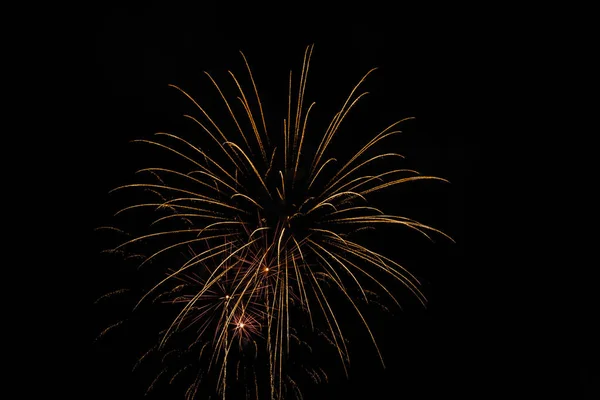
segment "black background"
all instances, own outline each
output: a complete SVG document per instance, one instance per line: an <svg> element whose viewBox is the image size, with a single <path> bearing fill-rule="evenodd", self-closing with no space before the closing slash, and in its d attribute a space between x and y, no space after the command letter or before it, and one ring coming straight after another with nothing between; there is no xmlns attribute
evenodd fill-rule
<svg viewBox="0 0 600 400"><path fill-rule="evenodd" d="M295 4L289 8L179 3L100 4L82 9L74 29L67 33L74 52L91 56L71 64L73 96L79 127L70 141L80 168L68 167L78 194L76 229L81 244L73 252L77 266L69 278L78 280L71 292L78 305L67 317L71 330L62 336L75 355L69 369L54 383L78 391L79 398L100 399L173 398L160 391L143 396L150 377L130 372L137 355L117 335L95 342L100 331L123 316L93 304L100 295L125 285L130 277L99 254L104 245L92 229L109 223L118 203L107 194L111 188L130 181L135 170L146 166L136 163L136 150L127 141L180 126L180 97L166 86L171 83L199 94L207 85L203 70L225 79L227 70L244 73L240 49L248 57L260 90L274 110L284 102L289 68L298 74L305 46L315 43L307 94L324 114L336 110L354 84L372 67L379 67L363 87L371 93L360 110L367 129L372 120L376 126L364 135L371 136L388 123L412 115L398 144L408 167L450 180L449 186L433 182L417 186L400 207L405 214L441 229L456 239L455 245L439 239L434 245L405 231L390 241L388 252L419 276L430 302L427 310L409 302L404 311L374 323L387 368L382 370L368 341L355 333L349 381L340 373L331 373L330 384L304 388L305 399L352 398L429 399L447 397L474 399L532 397L567 386L570 398L588 398L593 375L585 343L569 342L569 346L559 346L545 336L553 326L543 309L549 306L538 299L531 300L532 283L523 281L530 260L515 262L513 237L502 190L494 190L487 161L495 145L494 121L499 115L496 95L511 78L501 72L510 68L503 42L510 29L498 22L493 11L454 8L423 10L368 4L329 9ZM399 204L389 199L389 208ZM386 207L385 198L378 205Z"/></svg>

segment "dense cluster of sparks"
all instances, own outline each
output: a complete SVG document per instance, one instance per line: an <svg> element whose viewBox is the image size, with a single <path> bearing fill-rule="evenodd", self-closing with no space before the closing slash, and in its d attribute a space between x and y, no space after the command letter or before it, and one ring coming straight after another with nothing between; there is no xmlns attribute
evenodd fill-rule
<svg viewBox="0 0 600 400"><path fill-rule="evenodd" d="M343 163L332 157L332 141L349 112L366 93L358 93L359 87L373 70L367 72L353 89L325 130L315 132L312 146L305 145L311 129L307 121L315 103L305 106L305 89L313 47L309 46L306 50L297 89L293 90L293 79L290 71L287 110L281 131L276 135L270 135L256 84L246 58L242 55L251 85L249 90L229 71L238 95L232 100L210 74L206 74L216 89L230 119L227 124L219 123L191 96L179 87L172 86L195 105L196 115L185 115L202 133L200 141L169 133L157 133L155 140L137 140L173 156L175 168L156 166L138 171L141 181L113 189L117 191L137 189L149 197L118 211L117 215L142 212L134 217L151 216L151 230L130 236L114 248L112 252L126 252L142 243L154 250L143 257L141 265L152 263L163 268L163 275L137 303L162 301L177 310L153 350L165 350L171 342L173 350L195 354L194 359L206 359L205 367L195 374L186 393L187 398L194 399L206 370L214 371L218 395L225 398L233 381L244 380L248 398L282 399L291 395L301 398L301 393L289 370L296 353L310 347L296 330L300 320L333 345L344 369L348 368L349 356L344 331L335 312L332 295L340 297L353 309L379 353L375 339L357 302L369 299L367 281L398 304L388 284L390 278L399 282L424 304L426 300L415 277L395 261L360 244L353 233L383 224L404 226L428 237L432 233L446 236L443 232L408 218L388 214L366 202L368 195L398 184L418 180L445 180L406 169L383 169L381 160L403 158L399 153L372 153L376 145L398 132L403 119L384 128ZM302 367L315 381L327 379L323 370ZM187 331L187 343L175 337ZM172 373L171 382L180 374L180 370Z"/></svg>

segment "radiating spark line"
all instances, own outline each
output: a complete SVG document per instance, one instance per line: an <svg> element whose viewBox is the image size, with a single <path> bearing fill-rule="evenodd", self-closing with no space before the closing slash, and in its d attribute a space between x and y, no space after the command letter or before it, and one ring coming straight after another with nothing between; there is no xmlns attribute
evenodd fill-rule
<svg viewBox="0 0 600 400"><path fill-rule="evenodd" d="M264 161L266 162L266 153L261 141L257 126L249 105L243 90L238 81L232 72L228 71L234 80L238 88L241 95L242 96L240 100L242 103L246 112L252 127L254 133L262 156Z"/></svg>
<svg viewBox="0 0 600 400"><path fill-rule="evenodd" d="M384 212L377 208L369 206L353 206L355 207L350 207L348 208L335 211L328 214L326 215L329 216L337 215L339 214L353 211L364 210L370 210L375 212L379 214L384 214L382 213Z"/></svg>
<svg viewBox="0 0 600 400"><path fill-rule="evenodd" d="M239 196L240 197L244 198L249 201L258 208L260 209L264 209L262 206L250 197L244 194L240 193L236 193L229 198L232 199Z"/></svg>
<svg viewBox="0 0 600 400"><path fill-rule="evenodd" d="M94 231L109 230L117 232L121 234L127 234L126 232L118 228L110 226L102 226L94 229Z"/></svg>
<svg viewBox="0 0 600 400"><path fill-rule="evenodd" d="M237 149L244 157L254 172L256 177L258 178L261 184L265 190L267 194L271 197L271 195L267 187L260 174L252 162L248 157L246 154L236 143L227 141L224 143L227 144Z"/></svg>
<svg viewBox="0 0 600 400"><path fill-rule="evenodd" d="M257 101L259 106L259 113L261 116L262 121L265 134L265 138L267 139L267 144L269 144L269 136L267 131L267 127L262 106L255 81L250 67L246 58L244 54L240 50L240 53L243 59L248 71L250 79L252 83ZM257 139L258 139L260 143L260 135ZM262 147L262 143L258 144Z"/></svg>
<svg viewBox="0 0 600 400"><path fill-rule="evenodd" d="M224 218L221 213L211 210L198 208L198 207L187 206L178 204L166 204L166 201L161 203L145 203L132 205L121 209L112 215L117 216L126 211L138 208L149 207L156 207L155 210L159 210L163 208L170 209L174 210L178 208L202 212L206 212L211 213L215 215L215 217L221 215L221 218Z"/></svg>
<svg viewBox="0 0 600 400"><path fill-rule="evenodd" d="M119 326L122 324L123 324L124 320L123 320L109 326L106 328L98 335L94 341L97 341L103 337L110 331Z"/></svg>
<svg viewBox="0 0 600 400"><path fill-rule="evenodd" d="M332 204L329 202L335 198L342 196L353 196L358 197L365 201L366 203L366 198L359 193L346 191L344 192L336 193L332 195L331 195L323 200L306 213L307 214L311 213L311 212L325 204ZM337 210L334 206L333 208L337 211Z"/></svg>
<svg viewBox="0 0 600 400"><path fill-rule="evenodd" d="M316 179L327 164L332 161L335 162L338 160L334 158L330 158L323 163L317 172L313 177L307 189L308 190L310 190L311 186L312 186Z"/></svg>
<svg viewBox="0 0 600 400"><path fill-rule="evenodd" d="M312 108L315 104L314 101L309 107L307 110L303 125L301 132L300 141L297 152L292 183L292 188L293 186L295 181L301 154L302 147L304 140L308 118L309 115Z"/></svg>
<svg viewBox="0 0 600 400"><path fill-rule="evenodd" d="M425 179L434 180L439 180L444 182L449 183L449 181L445 179L433 176L418 176L416 177L410 177L399 179L379 185L375 187L362 191L361 194L365 194L385 188L394 185L411 181L422 180L427 180Z"/></svg>
<svg viewBox="0 0 600 400"><path fill-rule="evenodd" d="M281 195L282 200L285 200L285 192L286 194L285 187L285 180L282 171L279 171L279 173L281 180L281 184L282 188Z"/></svg>
<svg viewBox="0 0 600 400"><path fill-rule="evenodd" d="M105 294L99 297L94 303L94 304L98 304L101 301L107 298L115 296L115 295L124 293L129 291L131 289L123 288Z"/></svg>
<svg viewBox="0 0 600 400"><path fill-rule="evenodd" d="M151 226L152 226L166 220L176 218L186 218L190 217L195 218L195 217L203 219L222 219L224 218L218 216L206 214L184 213L177 213L175 214L169 215L161 217L153 221L150 225ZM225 222L227 221L223 221L221 222Z"/></svg>
<svg viewBox="0 0 600 400"><path fill-rule="evenodd" d="M361 182L360 182L348 189L350 191L356 191L357 188L361 186L366 185L372 181L375 180L383 182L382 178L388 175L404 172L408 172L413 173L417 175L421 175L418 171L409 169L397 169L389 171L373 176L364 176L353 180L345 184L337 189L339 190L343 189L348 185L355 182L359 179L365 179Z"/></svg>
<svg viewBox="0 0 600 400"><path fill-rule="evenodd" d="M218 91L228 110L238 129L238 130L246 145L249 147L249 144L237 119L234 112L233 112L229 103L227 99L224 95L219 86L208 72L204 71L205 75L209 78L214 85ZM229 71L230 75L231 75L239 88L239 84L236 79L234 75Z"/></svg>
<svg viewBox="0 0 600 400"><path fill-rule="evenodd" d="M300 304L308 307L308 301L302 277L302 275L296 262L296 258L292 258L293 267L295 273L299 291ZM301 257L303 256L300 250L299 245L295 238L292 237L294 243L298 249ZM310 310L309 313L310 316Z"/></svg>

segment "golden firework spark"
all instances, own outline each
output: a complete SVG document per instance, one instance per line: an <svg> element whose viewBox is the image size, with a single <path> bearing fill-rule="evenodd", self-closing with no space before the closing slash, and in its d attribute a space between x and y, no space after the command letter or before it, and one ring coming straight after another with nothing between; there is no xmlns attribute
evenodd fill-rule
<svg viewBox="0 0 600 400"><path fill-rule="evenodd" d="M358 303L360 297L368 301L367 281L399 304L383 276L399 282L425 305L426 300L414 275L392 259L364 246L353 234L382 224L403 226L429 237L433 233L452 239L439 230L409 218L388 214L368 203L369 195L399 184L420 180L447 180L408 169L383 167L382 160L397 160L404 157L396 152L373 153L377 144L400 132L397 127L408 118L394 122L378 133L344 162L337 162L334 142L348 114L367 93L358 90L374 69L368 71L354 87L323 133L312 136L308 118L316 103L305 105L305 92L313 46L307 46L295 93L292 71L289 76L287 111L280 134L269 133L257 85L246 57L242 55L250 85L249 90L233 72L228 71L235 93L232 97L210 74L205 73L218 94L227 118L216 119L188 93L179 87L170 84L194 105L196 113L183 115L197 128L192 138L160 131L154 140L142 139L136 142L156 147L176 159L172 166L157 165L139 170L140 181L119 187L112 191L140 190L152 197L120 209L116 215L149 211L135 216L150 216L150 230L130 237L112 250L121 251L146 243L152 250L141 264L167 265L164 276L139 300L138 305L152 297L179 307L178 313L162 334L157 350L164 349L181 331L194 330L192 343L176 343L175 347L200 348L198 358L210 352L208 367L218 369L217 390L225 399L231 380L239 380L240 370L251 370L244 379L255 384L251 391L258 399L260 377L268 376L268 397L281 400L287 394L301 396L298 386L287 370L288 361L294 359L294 345L303 342L294 327L296 315L305 315L313 330L322 327L347 373L349 356L342 325L335 311L333 292L348 303L366 329L383 363L375 338ZM187 398L195 398L203 373L196 375L186 394ZM175 264L172 255L184 249L191 250L183 263ZM316 381L326 380L326 373L314 369L307 373Z"/></svg>

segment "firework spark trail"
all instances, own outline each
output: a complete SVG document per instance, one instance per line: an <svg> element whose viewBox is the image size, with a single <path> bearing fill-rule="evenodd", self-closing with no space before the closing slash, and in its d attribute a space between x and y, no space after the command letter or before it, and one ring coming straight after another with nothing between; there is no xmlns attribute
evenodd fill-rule
<svg viewBox="0 0 600 400"><path fill-rule="evenodd" d="M265 367L271 400L282 399L288 391L302 398L299 386L286 369L286 361L294 358L294 343L302 343L294 329L295 315L305 315L312 330L316 330L318 321L324 322L326 337L338 354L344 371L348 374L349 354L342 326L331 298L333 289L345 299L367 330L383 366L383 356L357 300L368 301L366 282L371 282L399 306L399 302L379 274L399 282L425 306L426 301L417 278L395 261L352 240L352 233L382 225L399 225L415 231L430 239L433 233L452 239L439 230L409 218L389 214L368 204L368 196L392 186L419 180L448 181L404 168L384 169L379 161L405 158L396 152L372 153L376 145L401 132L396 126L412 118L404 118L387 126L336 169L334 138L340 131L347 115L368 92L359 93L359 89L375 68L368 71L352 89L339 110L332 118L313 153L305 151L309 117L315 103L305 106L305 95L313 45L306 48L295 94L291 70L289 75L287 108L280 137L270 136L257 85L245 55L241 53L253 90L246 91L243 83L233 72L227 71L237 92L235 104L210 73L205 73L221 100L229 119L219 122L187 92L175 85L170 85L192 102L199 115L183 115L211 139L201 148L181 136L163 132L156 133L157 140L134 140L168 153L181 163L180 168L157 166L141 169L135 174L146 180L117 187L111 191L140 190L153 195L153 199L126 206L114 214L142 213L151 214L149 228L158 230L130 236L112 251L149 244L151 251L140 265L169 265L161 279L139 299L136 309L152 294L163 302L177 307L178 312L162 335L156 349L165 351L168 344L187 348L184 354L202 343L198 358L202 358L208 345L212 349L207 371L199 371L186 391L186 398L193 399L205 374L216 368L217 393L225 399L231 381L238 381L240 366L251 345L255 354L247 360L266 360L265 365L251 364L256 398ZM177 344L174 337L189 330L195 331L192 343ZM187 248L191 252L180 265L173 265L171 256ZM325 372L315 370L307 374L314 381L328 380ZM365 169L378 167L383 169L375 173L361 174ZM170 378L170 382L191 365L187 364ZM163 369L152 383L150 390L167 369ZM362 295L353 299L353 287Z"/></svg>

